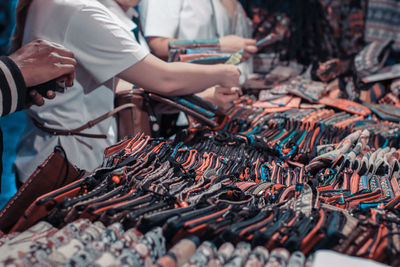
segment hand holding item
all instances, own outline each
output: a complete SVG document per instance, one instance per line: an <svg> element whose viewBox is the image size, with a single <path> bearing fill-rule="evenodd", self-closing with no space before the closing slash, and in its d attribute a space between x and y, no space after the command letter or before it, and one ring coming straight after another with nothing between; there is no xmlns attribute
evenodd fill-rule
<svg viewBox="0 0 400 267"><path fill-rule="evenodd" d="M211 87L202 92L197 94L197 95L205 100L210 102L214 105L218 106L219 111L223 113L227 113L232 107L234 105L234 101L238 99L240 93L240 89L236 87L229 88L221 87Z"/></svg>
<svg viewBox="0 0 400 267"><path fill-rule="evenodd" d="M235 53L239 51L243 51L243 55L242 60L245 61L251 57L253 55L258 52L258 49L256 45L256 40L252 39L243 38L235 35L229 35L219 39L220 41L221 50L226 52Z"/></svg>
<svg viewBox="0 0 400 267"><path fill-rule="evenodd" d="M75 73L75 67L77 63L72 52L60 45L42 40L36 40L24 46L8 57L13 60L19 68L24 78L25 83L27 87L31 87L39 85L52 80L54 84L61 83L70 88L73 84ZM51 89L44 92L34 89L29 92L32 102L37 105L44 105L44 97L51 99L55 97L55 92Z"/></svg>
<svg viewBox="0 0 400 267"><path fill-rule="evenodd" d="M234 87L238 87L239 83L240 74L241 74L240 70L235 66L231 65L222 65L220 66L224 68L223 76L221 77L220 86L223 87L229 88Z"/></svg>

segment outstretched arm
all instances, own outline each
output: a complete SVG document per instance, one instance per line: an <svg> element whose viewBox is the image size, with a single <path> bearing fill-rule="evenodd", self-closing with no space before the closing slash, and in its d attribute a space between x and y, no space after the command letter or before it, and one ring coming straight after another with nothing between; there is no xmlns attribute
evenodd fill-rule
<svg viewBox="0 0 400 267"><path fill-rule="evenodd" d="M240 72L237 67L226 65L198 65L178 62L172 63L167 63L150 54L141 61L119 74L118 77L145 89L149 91L168 96L175 96L196 93L210 87L218 84L224 87L234 87L238 86Z"/></svg>
<svg viewBox="0 0 400 267"><path fill-rule="evenodd" d="M252 39L243 38L235 35L228 35L230 36L221 37L219 40L221 50L226 52L235 53L242 49L243 49L244 53L243 59L244 61L248 59L259 51L256 46L256 40ZM159 57L165 60L168 59L169 53L169 43L172 41L177 41L177 39L160 37L148 37L147 39L151 50Z"/></svg>

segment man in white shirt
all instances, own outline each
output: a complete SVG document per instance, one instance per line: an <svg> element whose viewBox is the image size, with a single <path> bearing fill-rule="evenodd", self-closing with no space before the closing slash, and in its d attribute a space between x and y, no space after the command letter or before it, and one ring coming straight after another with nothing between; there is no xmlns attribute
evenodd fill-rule
<svg viewBox="0 0 400 267"><path fill-rule="evenodd" d="M183 40L219 39L221 50L234 53L241 49L245 50L244 58L247 59L252 55L258 51L255 45L256 41L249 38L252 32L251 23L245 14L240 4L235 0L142 0L139 6L140 10L142 27L151 49L158 56L165 59L168 58L168 45L170 41Z"/></svg>

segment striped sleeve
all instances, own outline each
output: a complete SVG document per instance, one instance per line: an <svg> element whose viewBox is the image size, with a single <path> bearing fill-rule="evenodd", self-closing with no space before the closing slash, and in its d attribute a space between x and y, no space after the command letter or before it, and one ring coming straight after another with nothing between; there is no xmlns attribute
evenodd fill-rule
<svg viewBox="0 0 400 267"><path fill-rule="evenodd" d="M0 59L0 115L1 117L6 115L20 110L24 108L27 96L27 90L24 79L21 72L16 64L9 58L3 55Z"/></svg>

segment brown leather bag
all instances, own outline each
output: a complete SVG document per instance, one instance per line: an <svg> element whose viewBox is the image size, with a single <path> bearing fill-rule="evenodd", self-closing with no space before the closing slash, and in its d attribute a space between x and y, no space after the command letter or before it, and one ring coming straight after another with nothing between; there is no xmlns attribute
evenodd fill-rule
<svg viewBox="0 0 400 267"><path fill-rule="evenodd" d="M25 183L21 187L18 191L9 201L6 205L0 212L0 230L6 233L10 230L31 204L38 197L72 182L80 178L84 173L84 171L79 170L68 161L65 156L65 153L62 148L58 146L54 151L33 173Z"/></svg>
<svg viewBox="0 0 400 267"><path fill-rule="evenodd" d="M132 107L118 112L117 118L118 124L118 140L122 140L127 136L134 136L139 133L143 132L147 135L151 134L150 128L149 117L147 110L145 106L145 94L143 89L131 89L115 93L115 106L117 107L122 106L128 104L133 104Z"/></svg>

